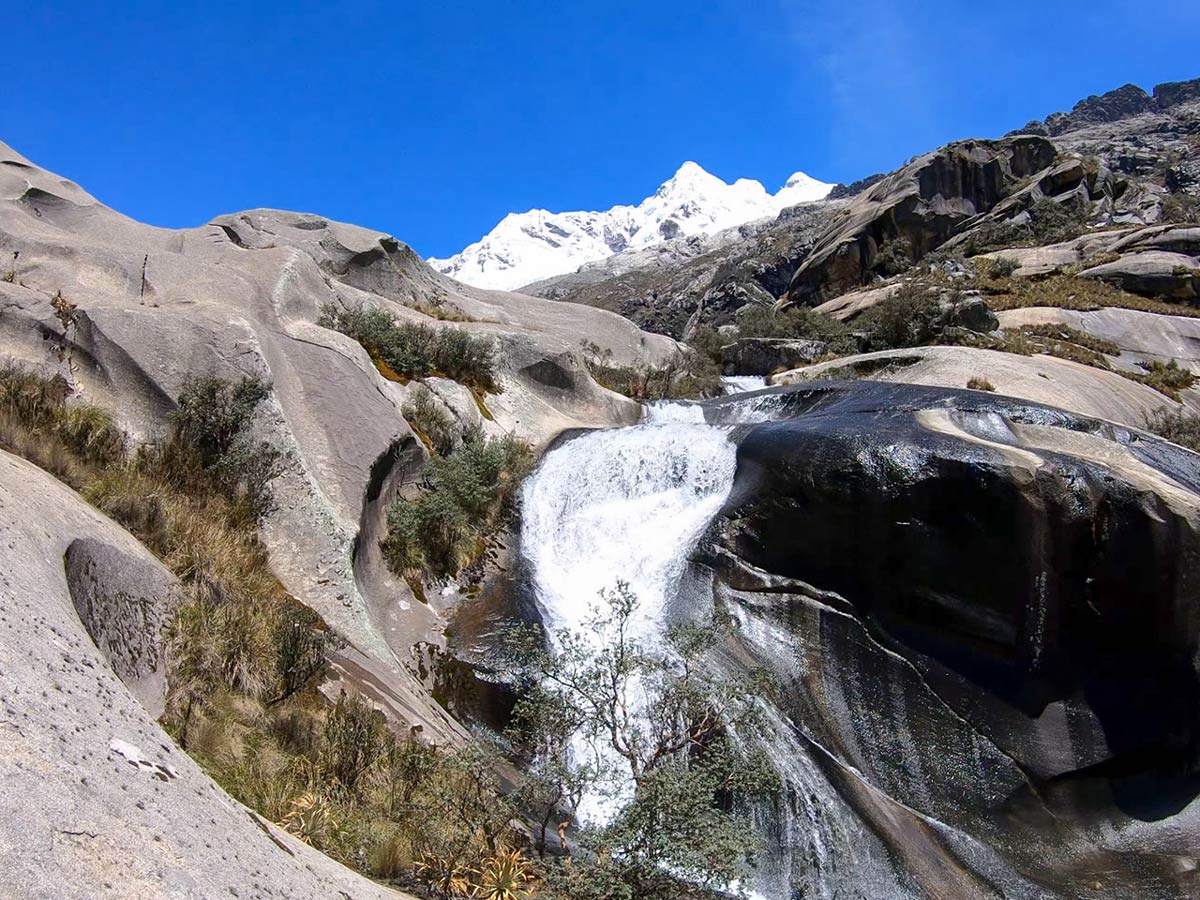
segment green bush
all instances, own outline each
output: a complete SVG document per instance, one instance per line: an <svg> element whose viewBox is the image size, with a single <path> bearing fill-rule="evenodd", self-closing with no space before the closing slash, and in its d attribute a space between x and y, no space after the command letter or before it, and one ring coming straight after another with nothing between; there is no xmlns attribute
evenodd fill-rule
<svg viewBox="0 0 1200 900"><path fill-rule="evenodd" d="M347 695L344 691L324 721L321 767L344 789L352 792L366 771L382 754L385 748L387 729L384 717L361 697Z"/></svg>
<svg viewBox="0 0 1200 900"><path fill-rule="evenodd" d="M321 310L318 324L345 334L360 343L381 366L381 370L404 380L442 374L480 391L499 392L491 341L451 326L436 328L420 324L398 321L382 309L358 305L348 309L327 303Z"/></svg>
<svg viewBox="0 0 1200 900"><path fill-rule="evenodd" d="M445 455L453 448L454 438L451 419L430 388L424 385L417 385L406 402L402 405L402 414L414 429L430 451Z"/></svg>
<svg viewBox="0 0 1200 900"><path fill-rule="evenodd" d="M855 321L855 326L866 333L869 349L878 350L919 346L933 342L941 331L942 311L937 294L924 285L917 283L908 283L861 314Z"/></svg>
<svg viewBox="0 0 1200 900"><path fill-rule="evenodd" d="M1183 412L1173 412L1167 409L1160 409L1146 416L1146 429L1151 432L1167 440L1196 452L1200 452L1200 416Z"/></svg>
<svg viewBox="0 0 1200 900"><path fill-rule="evenodd" d="M666 399L693 399L720 395L720 368L713 359L691 347L674 356L661 366L640 365L636 366L611 365L611 351L603 351L591 341L581 341L586 367L594 380L603 387L628 397L642 401L654 401Z"/></svg>
<svg viewBox="0 0 1200 900"><path fill-rule="evenodd" d="M1044 198L1035 202L1029 209L1030 223L1029 228L1035 241L1044 244L1056 243L1072 239L1084 233L1087 219L1085 210L1080 206L1070 203L1060 203L1048 198Z"/></svg>
<svg viewBox="0 0 1200 900"><path fill-rule="evenodd" d="M270 482L282 473L281 454L265 441L254 441L249 434L250 423L259 405L269 394L270 386L258 378L246 377L235 383L213 377L187 379L182 388L172 420L172 434L159 448L160 465L171 471L182 484L199 476L245 510L251 520L258 521L274 509Z"/></svg>
<svg viewBox="0 0 1200 900"><path fill-rule="evenodd" d="M762 674L737 682L708 671L701 661L718 647L731 626L718 616L706 623L677 625L668 632L668 647L653 646L640 638L636 627L638 599L626 583L618 581L614 589L605 591L580 630L559 629L551 647L538 630L514 629L503 644L512 655L510 665L525 689L514 713L513 742L534 756L530 780L544 782L536 797L554 812L562 797L626 780L631 784L631 798L609 823L585 830L582 840L598 861L574 872L551 869L547 885L549 897L681 897L686 883L716 889L746 878L755 847L751 826L731 800L768 795L778 789L778 778L764 754L750 741L733 738L760 733L763 725L754 699L773 690ZM605 747L611 754L591 753L584 762L570 758L571 734L577 734L591 747ZM642 709L631 715L626 701L635 684Z"/></svg>
<svg viewBox="0 0 1200 900"><path fill-rule="evenodd" d="M766 306L754 306L741 311L737 319L736 338L779 338L822 341L829 344L830 352L838 354L855 352L857 348L851 329L840 321L805 307L790 307L777 312Z"/></svg>
<svg viewBox="0 0 1200 900"><path fill-rule="evenodd" d="M911 268L915 261L913 244L907 238L897 237L885 243L874 260L873 268L885 276L892 276L901 274Z"/></svg>
<svg viewBox="0 0 1200 900"><path fill-rule="evenodd" d="M1178 400L1179 391L1192 387L1196 383L1196 378L1191 371L1180 366L1174 359L1164 363L1160 360L1139 363L1146 373L1142 375L1131 374L1127 376L1146 384L1174 400Z"/></svg>
<svg viewBox="0 0 1200 900"><path fill-rule="evenodd" d="M462 447L448 456L434 458L425 469L423 491L414 499L398 498L388 510L388 534L382 548L389 565L395 573L406 576L416 573L434 577L451 577L477 559L495 533L509 521L517 488L534 461L529 446L512 437L485 438L478 429L467 434Z"/></svg>
<svg viewBox="0 0 1200 900"><path fill-rule="evenodd" d="M1010 277L1015 271L1021 267L1021 261L1014 257L1006 257L1002 256L993 258L989 267L989 274L993 277L1001 278Z"/></svg>

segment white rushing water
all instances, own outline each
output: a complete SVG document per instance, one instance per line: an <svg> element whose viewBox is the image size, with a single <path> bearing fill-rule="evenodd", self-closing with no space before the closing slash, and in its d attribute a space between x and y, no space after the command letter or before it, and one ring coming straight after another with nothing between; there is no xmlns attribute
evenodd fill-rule
<svg viewBox="0 0 1200 900"><path fill-rule="evenodd" d="M636 426L588 432L549 452L523 488L521 544L542 618L551 631L563 628L579 633L592 614L602 589L611 589L619 579L628 582L639 598L638 640L651 644L662 639L671 602L680 591L689 556L731 492L736 466L736 449L727 432L736 423L766 421L779 415L779 395L770 394L719 407L720 426L707 424L703 405L681 402L649 405L644 422ZM778 710L767 708L767 727L758 738L770 744L785 787L777 802L755 805L752 819L768 845L748 894L755 900L787 900L798 887L804 896L818 898L909 897L888 878L886 858L821 774ZM582 821L607 822L630 797L632 782L616 755L578 739L572 746L573 755L611 765L616 777L583 800L576 812ZM738 611L742 632L760 650L788 655L792 636L771 621ZM857 882L866 890L843 890Z"/></svg>
<svg viewBox="0 0 1200 900"><path fill-rule="evenodd" d="M527 482L523 491L521 545L530 567L537 602L549 627L577 629L587 620L601 590L612 588L618 579L628 582L639 599L638 613L648 638L662 631L665 606L686 565L687 557L730 493L736 464L736 449L722 429L704 424L702 407L684 402L649 406L646 422L637 426L592 432L578 437L550 452Z"/></svg>
<svg viewBox="0 0 1200 900"><path fill-rule="evenodd" d="M627 582L639 600L633 624L640 641L651 646L663 639L667 607L685 570L688 556L730 492L736 465L736 449L722 429L705 424L702 406L685 403L663 403L648 407L646 420L637 426L586 433L550 452L527 482L523 490L521 544L543 620L552 632L565 628L580 634L600 600L600 591L614 588L619 579ZM581 801L577 813L581 819L598 823L609 821L630 797L633 783L623 763L610 748L590 746L581 738L572 743L575 758L593 760L613 775ZM631 684L633 703L638 706L640 691Z"/></svg>
<svg viewBox="0 0 1200 900"><path fill-rule="evenodd" d="M759 390L769 386L765 376L722 376L721 381L725 395L731 395Z"/></svg>

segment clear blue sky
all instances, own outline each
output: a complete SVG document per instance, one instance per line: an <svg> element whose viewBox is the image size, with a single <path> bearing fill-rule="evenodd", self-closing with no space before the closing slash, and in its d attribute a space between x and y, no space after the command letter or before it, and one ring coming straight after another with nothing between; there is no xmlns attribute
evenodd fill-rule
<svg viewBox="0 0 1200 900"><path fill-rule="evenodd" d="M728 180L752 176L774 189L797 168L826 181L852 181L960 136L993 136L1128 81L1143 85L1200 77L1200 1L1153 2L899 2L809 3L757 0L734 2L394 2L19 3L5 15L0 67L0 139L133 217L168 227L194 226L222 213L259 206L304 210L390 232L426 255L447 255L484 234L509 210L600 208L641 199L689 158Z"/></svg>

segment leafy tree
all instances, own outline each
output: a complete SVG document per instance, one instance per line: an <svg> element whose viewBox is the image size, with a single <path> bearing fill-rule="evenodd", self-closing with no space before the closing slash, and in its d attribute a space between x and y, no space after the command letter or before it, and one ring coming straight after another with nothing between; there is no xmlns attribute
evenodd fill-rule
<svg viewBox="0 0 1200 900"><path fill-rule="evenodd" d="M758 679L739 681L716 675L705 660L727 632L727 624L717 620L702 627L689 624L671 628L662 647L639 638L636 596L627 583L618 582L615 589L601 592L601 601L581 631L559 630L550 648L540 633L526 629L511 636L518 670L525 674L527 691L513 718L527 734L525 746L535 748L534 778L543 778L544 800L560 792L564 800L576 800L580 789L603 790L619 778L631 785L630 799L609 823L584 830L583 841L597 859L591 866L573 861L571 871L548 875L548 885L559 884L564 896L625 897L679 897L698 886L721 887L745 878L754 853L752 830L733 801L775 790L775 775L761 752L741 747L737 735L751 732L757 715L753 701ZM572 759L571 746L595 748L585 760Z"/></svg>

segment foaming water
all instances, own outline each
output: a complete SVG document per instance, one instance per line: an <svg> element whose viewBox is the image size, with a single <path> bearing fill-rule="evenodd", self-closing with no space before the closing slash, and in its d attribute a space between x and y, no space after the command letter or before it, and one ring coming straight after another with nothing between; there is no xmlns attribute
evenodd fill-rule
<svg viewBox="0 0 1200 900"><path fill-rule="evenodd" d="M725 395L730 395L765 389L769 385L765 376L722 376L721 381Z"/></svg>
<svg viewBox="0 0 1200 900"><path fill-rule="evenodd" d="M690 403L664 403L648 407L646 421L638 426L585 433L548 454L523 488L521 545L530 569L537 604L550 631L563 628L586 635L585 624L592 616L601 590L612 589L620 578L628 583L639 599L633 626L640 640L649 646L662 641L667 605L683 576L688 556L730 492L736 466L736 450L724 430L704 424L703 407ZM608 822L631 796L631 777L613 751L576 739L571 748L577 758L590 758L615 775L581 802L578 813L584 821ZM638 685L629 685L633 704L640 705Z"/></svg>
<svg viewBox="0 0 1200 900"><path fill-rule="evenodd" d="M524 486L521 540L540 610L550 626L577 629L587 620L601 590L613 587L618 578L627 581L639 598L639 614L650 635L662 632L664 607L685 568L687 557L731 491L736 464L736 449L723 429L704 424L703 408L696 404L672 403L650 406L644 425L587 433L550 452Z"/></svg>
<svg viewBox="0 0 1200 900"><path fill-rule="evenodd" d="M768 420L782 411L778 394L722 402L710 411L719 424L706 424L705 406L682 401L647 406L645 420L637 426L584 433L547 454L523 489L521 544L537 603L547 628L583 633L603 589L611 589L618 579L626 580L639 598L635 633L649 645L663 640L669 604L681 589L689 556L731 493L736 467L736 449L728 433L740 423ZM802 896L822 899L911 896L889 880L880 855L866 848L872 839L844 805L778 710L768 706L767 728L755 738L769 745L785 787L777 802L756 804L751 812L755 826L767 845L749 894L756 898L787 900L797 888ZM608 822L631 796L631 781L627 772L584 799L576 812L583 821ZM791 637L753 616L741 615L743 636L762 652L788 655ZM621 771L621 763L604 749L577 739L571 746L576 759L591 758ZM645 701L635 684L630 690L633 706Z"/></svg>

